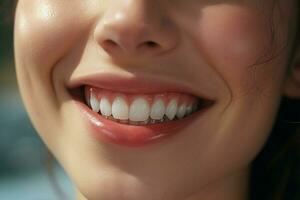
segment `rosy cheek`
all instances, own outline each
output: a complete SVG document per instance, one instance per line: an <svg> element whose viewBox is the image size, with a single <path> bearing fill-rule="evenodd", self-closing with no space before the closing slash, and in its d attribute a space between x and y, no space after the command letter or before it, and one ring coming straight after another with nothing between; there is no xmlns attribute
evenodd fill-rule
<svg viewBox="0 0 300 200"><path fill-rule="evenodd" d="M245 82L250 76L249 66L255 63L267 50L268 45L270 45L268 36L269 33L263 17L258 15L257 11L250 10L240 6L220 6L209 7L203 10L198 31L198 43L203 50L210 63L217 68L217 69L223 77L229 84L238 85L242 82Z"/></svg>

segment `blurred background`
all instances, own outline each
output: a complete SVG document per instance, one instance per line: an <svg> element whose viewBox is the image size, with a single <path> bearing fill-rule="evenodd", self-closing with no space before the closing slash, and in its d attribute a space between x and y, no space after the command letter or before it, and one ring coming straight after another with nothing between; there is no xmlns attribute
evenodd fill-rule
<svg viewBox="0 0 300 200"><path fill-rule="evenodd" d="M52 159L45 146L36 133L30 122L21 100L17 85L15 73L13 53L13 21L11 18L7 20L1 20L1 15L5 15L0 11L0 200L64 200L75 199L74 194L73 187L68 177L59 164Z"/></svg>

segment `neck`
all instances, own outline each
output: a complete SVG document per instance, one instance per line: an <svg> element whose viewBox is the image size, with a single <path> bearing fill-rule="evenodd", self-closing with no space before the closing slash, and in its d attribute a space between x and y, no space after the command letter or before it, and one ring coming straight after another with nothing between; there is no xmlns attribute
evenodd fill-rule
<svg viewBox="0 0 300 200"><path fill-rule="evenodd" d="M197 194L193 195L186 199L187 200L249 200L249 175L250 169L246 168L235 173L222 178L222 179L213 182L209 184L203 188ZM89 199L85 198L77 189L77 200L87 200Z"/></svg>

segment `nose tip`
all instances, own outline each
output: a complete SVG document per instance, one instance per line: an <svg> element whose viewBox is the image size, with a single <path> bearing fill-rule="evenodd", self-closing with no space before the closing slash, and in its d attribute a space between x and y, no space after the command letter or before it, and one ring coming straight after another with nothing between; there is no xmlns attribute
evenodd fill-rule
<svg viewBox="0 0 300 200"><path fill-rule="evenodd" d="M166 53L170 51L176 47L178 42L178 37L174 26L168 18L155 10L148 11L144 4L143 8L135 8L134 10L129 8L112 11L105 13L95 30L95 37L99 45L107 52L112 55L158 55Z"/></svg>

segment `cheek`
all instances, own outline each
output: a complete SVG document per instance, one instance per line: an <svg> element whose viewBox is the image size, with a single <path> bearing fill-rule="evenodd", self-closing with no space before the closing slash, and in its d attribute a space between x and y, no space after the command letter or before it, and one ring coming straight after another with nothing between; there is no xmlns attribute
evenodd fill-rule
<svg viewBox="0 0 300 200"><path fill-rule="evenodd" d="M15 55L18 80L22 96L27 109L39 133L52 130L59 123L58 114L58 110L57 95L53 85L59 82L59 77L54 77L52 72L62 57L66 56L73 46L77 44L79 40L86 31L91 18L87 14L88 10L84 12L86 8L77 0L68 1L54 0L44 0L40 1L34 0L19 0L16 12L14 35L15 43ZM51 137L50 133L45 137ZM44 104L40 104L47 99ZM52 141L47 139L45 141Z"/></svg>
<svg viewBox="0 0 300 200"><path fill-rule="evenodd" d="M270 43L268 26L264 18L255 11L254 11L237 6L220 6L218 7L208 8L203 10L198 30L198 44L200 44L202 50L208 59L211 65L215 67L222 77L228 84L231 89L239 87L239 90L245 90L242 87L243 84L248 86L252 85L253 77L250 76L252 65L263 55L265 54Z"/></svg>
<svg viewBox="0 0 300 200"><path fill-rule="evenodd" d="M60 3L55 0L47 2L48 1L41 1L28 0L30 2L20 1L17 8L15 27L15 34L16 50L18 53L19 59L21 59L25 62L25 66L31 67L38 66L44 70L49 72L49 70L58 59L64 55L74 42L83 32L87 24L87 17L84 12L80 12L83 10L82 5L76 2L68 5L64 5L68 3Z"/></svg>

